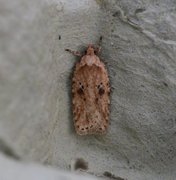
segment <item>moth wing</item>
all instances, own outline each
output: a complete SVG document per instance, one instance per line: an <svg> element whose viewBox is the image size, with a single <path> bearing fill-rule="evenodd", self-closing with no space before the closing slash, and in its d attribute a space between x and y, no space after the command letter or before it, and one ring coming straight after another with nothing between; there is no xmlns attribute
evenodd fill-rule
<svg viewBox="0 0 176 180"><path fill-rule="evenodd" d="M97 67L96 63L91 66L85 65L78 68L74 71L73 82L72 86L73 102L73 110L74 122L75 128L77 133L81 135L92 134L101 134L105 133L109 124L109 106L110 102L109 95L110 92L109 81L108 75L103 63L101 62Z"/></svg>

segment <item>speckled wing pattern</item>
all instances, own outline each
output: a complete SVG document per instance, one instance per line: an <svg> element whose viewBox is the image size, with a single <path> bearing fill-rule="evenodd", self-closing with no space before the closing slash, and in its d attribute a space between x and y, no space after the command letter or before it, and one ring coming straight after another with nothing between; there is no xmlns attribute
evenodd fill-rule
<svg viewBox="0 0 176 180"><path fill-rule="evenodd" d="M110 100L109 96L110 92L109 80L107 71L103 62L101 62L98 56L94 54L94 50L90 45L87 50L87 54L82 57L80 62L77 63L76 66L73 77L72 86L72 95L73 108L74 124L76 132L80 135L95 134L102 134L106 133L109 123L109 108Z"/></svg>

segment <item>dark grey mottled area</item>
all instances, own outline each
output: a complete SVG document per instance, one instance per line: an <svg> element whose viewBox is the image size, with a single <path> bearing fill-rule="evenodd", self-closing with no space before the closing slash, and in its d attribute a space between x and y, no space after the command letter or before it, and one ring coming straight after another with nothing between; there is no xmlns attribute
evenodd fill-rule
<svg viewBox="0 0 176 180"><path fill-rule="evenodd" d="M88 171L98 175L108 171L117 176L131 180L162 179L174 180L176 169L176 41L176 0L133 0L74 0L70 1L58 0L29 1L25 0L0 0L0 136L12 144L11 145L23 158L58 167L67 170L72 160L76 158L83 158L89 165ZM71 111L71 81L73 66L79 60L63 50L67 48L83 51L88 43L96 43L101 35L103 36L101 59L106 63L109 72L112 89L111 98L111 123L108 134L104 136L78 136L74 133Z"/></svg>

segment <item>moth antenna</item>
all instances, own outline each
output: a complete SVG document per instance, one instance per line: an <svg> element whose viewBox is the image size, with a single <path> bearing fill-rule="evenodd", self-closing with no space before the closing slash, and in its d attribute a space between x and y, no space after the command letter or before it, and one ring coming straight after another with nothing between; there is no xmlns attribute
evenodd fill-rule
<svg viewBox="0 0 176 180"><path fill-rule="evenodd" d="M102 34L99 39L98 46L101 46L103 38Z"/></svg>
<svg viewBox="0 0 176 180"><path fill-rule="evenodd" d="M101 45L103 37L104 36L100 36L98 44L95 46L93 46L95 50L95 53L98 55L101 51Z"/></svg>
<svg viewBox="0 0 176 180"><path fill-rule="evenodd" d="M69 49L66 49L64 50L76 56L80 57L84 56L79 52L77 51L73 51Z"/></svg>

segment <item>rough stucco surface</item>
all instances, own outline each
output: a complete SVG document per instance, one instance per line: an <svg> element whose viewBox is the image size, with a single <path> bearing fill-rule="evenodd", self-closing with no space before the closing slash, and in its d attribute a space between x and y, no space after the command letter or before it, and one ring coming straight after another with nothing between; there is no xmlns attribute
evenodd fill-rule
<svg viewBox="0 0 176 180"><path fill-rule="evenodd" d="M22 0L0 0L0 137L9 144L22 158L39 162L63 169L68 169L73 159L78 158L84 158L89 164L89 173L102 174L106 171L129 180L162 179L174 180L176 169L176 53L176 4L174 0L162 0L158 1L148 0L118 0L74 0L70 1L58 0L47 1L47 0L32 1ZM112 89L111 98L111 123L108 134L104 136L80 136L76 135L73 128L71 108L71 78L74 65L78 59L65 52L65 48L82 51L90 43L96 43L103 34L102 51L101 57L106 64L109 72Z"/></svg>
<svg viewBox="0 0 176 180"><path fill-rule="evenodd" d="M3 180L46 180L98 180L90 176L86 176L70 173L69 173L65 171L57 171L59 170L43 167L37 164L31 163L22 163L16 162L5 157L1 154L0 155L0 179Z"/></svg>

